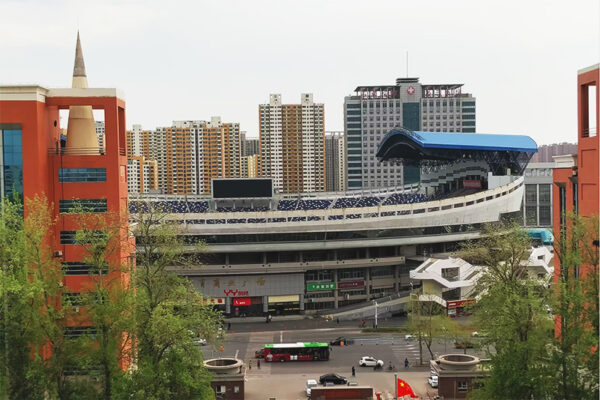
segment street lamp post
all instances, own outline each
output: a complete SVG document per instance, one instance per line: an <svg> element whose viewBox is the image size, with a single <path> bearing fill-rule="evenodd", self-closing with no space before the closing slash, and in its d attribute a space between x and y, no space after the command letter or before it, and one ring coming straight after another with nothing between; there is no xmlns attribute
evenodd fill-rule
<svg viewBox="0 0 600 400"><path fill-rule="evenodd" d="M375 318L374 320L375 326L376 329L378 325L378 305L377 301L373 301L373 302L375 306Z"/></svg>

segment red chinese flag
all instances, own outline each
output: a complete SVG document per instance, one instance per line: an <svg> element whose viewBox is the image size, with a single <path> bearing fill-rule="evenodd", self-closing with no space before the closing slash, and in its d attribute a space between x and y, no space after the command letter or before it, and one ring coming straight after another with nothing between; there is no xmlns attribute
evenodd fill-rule
<svg viewBox="0 0 600 400"><path fill-rule="evenodd" d="M418 397L413 391L409 384L403 380L398 378L397 381L397 393L398 397L402 397L408 395L412 398L418 398Z"/></svg>

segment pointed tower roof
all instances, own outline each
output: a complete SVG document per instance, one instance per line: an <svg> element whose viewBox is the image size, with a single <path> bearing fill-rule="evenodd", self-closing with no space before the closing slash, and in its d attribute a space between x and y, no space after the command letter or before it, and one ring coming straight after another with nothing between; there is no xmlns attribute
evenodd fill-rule
<svg viewBox="0 0 600 400"><path fill-rule="evenodd" d="M76 51L75 58L73 74L73 77L81 76L86 78L86 72L85 67L81 45L79 31L77 33Z"/></svg>

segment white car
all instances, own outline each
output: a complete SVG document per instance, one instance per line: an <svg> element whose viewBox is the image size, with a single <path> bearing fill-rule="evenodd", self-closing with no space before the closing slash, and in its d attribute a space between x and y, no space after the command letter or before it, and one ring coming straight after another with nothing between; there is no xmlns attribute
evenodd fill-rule
<svg viewBox="0 0 600 400"><path fill-rule="evenodd" d="M411 334L406 334L404 338L406 342L407 341L410 341L414 339L414 336Z"/></svg>
<svg viewBox="0 0 600 400"><path fill-rule="evenodd" d="M376 366L383 367L384 363L382 360L378 360L373 357L367 356L363 356L359 361L359 366L364 367L372 367Z"/></svg>
<svg viewBox="0 0 600 400"><path fill-rule="evenodd" d="M206 339L199 337L195 338L194 339L194 344L196 345L205 346L207 343Z"/></svg>
<svg viewBox="0 0 600 400"><path fill-rule="evenodd" d="M438 386L438 376L436 375L431 375L428 379L428 381L429 385L433 388L437 388Z"/></svg>
<svg viewBox="0 0 600 400"><path fill-rule="evenodd" d="M318 385L317 381L313 379L310 379L306 381L306 394L309 398L311 395L311 390L313 387L317 387Z"/></svg>

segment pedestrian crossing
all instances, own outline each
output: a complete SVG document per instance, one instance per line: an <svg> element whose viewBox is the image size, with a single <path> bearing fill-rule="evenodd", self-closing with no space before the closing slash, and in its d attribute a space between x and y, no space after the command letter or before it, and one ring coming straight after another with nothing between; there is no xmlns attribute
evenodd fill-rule
<svg viewBox="0 0 600 400"><path fill-rule="evenodd" d="M275 332L257 332L250 334L246 351L242 358L245 364L247 376L252 375L261 375L270 374L271 370L271 364L255 358L255 351L263 347L267 343L275 343L274 338Z"/></svg>

